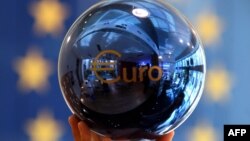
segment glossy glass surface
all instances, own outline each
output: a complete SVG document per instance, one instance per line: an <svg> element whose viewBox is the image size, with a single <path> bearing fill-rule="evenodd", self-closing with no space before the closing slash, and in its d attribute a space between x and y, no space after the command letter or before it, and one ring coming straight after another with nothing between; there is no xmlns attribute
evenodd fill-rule
<svg viewBox="0 0 250 141"><path fill-rule="evenodd" d="M194 30L187 20L174 9L167 4L153 0L113 0L111 1L103 1L92 7L81 15L72 26L68 32L62 44L59 59L59 81L64 98L72 112L76 114L80 119L85 120L94 131L100 134L108 136L114 139L135 138L152 138L169 132L177 127L188 118L197 105L202 94L205 77L205 58L201 42Z"/></svg>

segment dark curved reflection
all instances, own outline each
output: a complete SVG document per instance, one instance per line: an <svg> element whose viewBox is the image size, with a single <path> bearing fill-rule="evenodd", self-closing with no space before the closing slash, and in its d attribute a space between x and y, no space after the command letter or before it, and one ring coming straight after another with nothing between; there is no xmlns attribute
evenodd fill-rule
<svg viewBox="0 0 250 141"><path fill-rule="evenodd" d="M190 25L168 5L154 1L146 0L128 0L124 1L105 1L100 3L84 13L71 28L66 36L61 48L59 60L59 79L64 98L72 111L81 119L86 121L92 129L101 134L108 135L115 139L124 138L138 138L142 137L153 138L158 135L161 135L177 127L186 120L195 108L201 96L203 89L205 74L205 58L201 44L196 34Z"/></svg>

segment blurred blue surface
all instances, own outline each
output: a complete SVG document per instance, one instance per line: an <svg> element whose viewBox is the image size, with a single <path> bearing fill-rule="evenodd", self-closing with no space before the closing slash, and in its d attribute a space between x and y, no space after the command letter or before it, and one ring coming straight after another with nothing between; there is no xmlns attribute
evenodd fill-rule
<svg viewBox="0 0 250 141"><path fill-rule="evenodd" d="M29 9L32 3L42 2L42 0L14 0L10 1L2 1L0 8L0 102L0 109L1 113L0 124L0 133L1 141L34 141L27 132L27 124L31 120L37 119L40 112L46 110L52 114L54 120L62 125L64 130L58 141L68 141L73 140L67 120L68 116L71 114L61 94L58 83L57 72L57 63L60 46L64 36L72 23L85 9L99 0L78 0L74 1L66 0L55 0L67 6L70 15L63 22L65 29L59 34L55 36L49 33L40 35L35 32L33 26L35 21ZM208 129L200 127L207 127L212 130L211 134L206 136L211 137L209 141L223 141L223 124L250 124L249 84L250 76L250 65L249 61L250 43L250 26L250 1L246 0L231 0L233 1L222 0L218 1L214 0L207 0L203 1L197 0L168 0L173 5L189 19L195 26L197 16L205 11L212 13L222 22L221 27L221 31L217 38L217 41L212 43L204 43L207 60L208 75L211 70L215 70L219 67L227 74L231 83L225 81L221 84L220 89L223 85L227 86L227 92L220 98L215 101L212 97L211 90L204 91L204 94L197 108L187 121L176 130L174 141L208 141L204 138L195 137L195 129ZM26 91L21 90L18 86L20 75L15 69L15 65L17 61L26 56L28 51L35 46L45 59L51 63L53 69L51 74L48 78L49 82L48 87L45 91L40 92L36 90ZM215 72L211 74L219 74Z"/></svg>

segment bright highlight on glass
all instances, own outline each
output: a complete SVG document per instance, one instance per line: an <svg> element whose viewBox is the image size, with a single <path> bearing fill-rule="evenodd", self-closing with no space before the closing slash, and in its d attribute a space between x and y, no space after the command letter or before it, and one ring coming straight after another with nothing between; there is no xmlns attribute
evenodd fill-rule
<svg viewBox="0 0 250 141"><path fill-rule="evenodd" d="M141 18L145 18L149 16L149 12L145 9L140 8L136 8L132 10L132 13L136 16Z"/></svg>

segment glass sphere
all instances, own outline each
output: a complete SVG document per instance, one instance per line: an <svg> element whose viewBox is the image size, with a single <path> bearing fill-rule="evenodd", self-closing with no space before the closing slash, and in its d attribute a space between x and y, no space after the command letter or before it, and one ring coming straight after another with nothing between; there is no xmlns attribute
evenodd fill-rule
<svg viewBox="0 0 250 141"><path fill-rule="evenodd" d="M167 133L175 129L189 117L197 105L202 95L205 78L205 57L201 42L197 34L187 20L176 10L166 3L153 0L113 0L111 1L102 1L93 6L83 13L74 23L66 35L59 54L58 74L60 86L65 100L71 111L81 119L85 121L94 132L116 139L154 138Z"/></svg>

